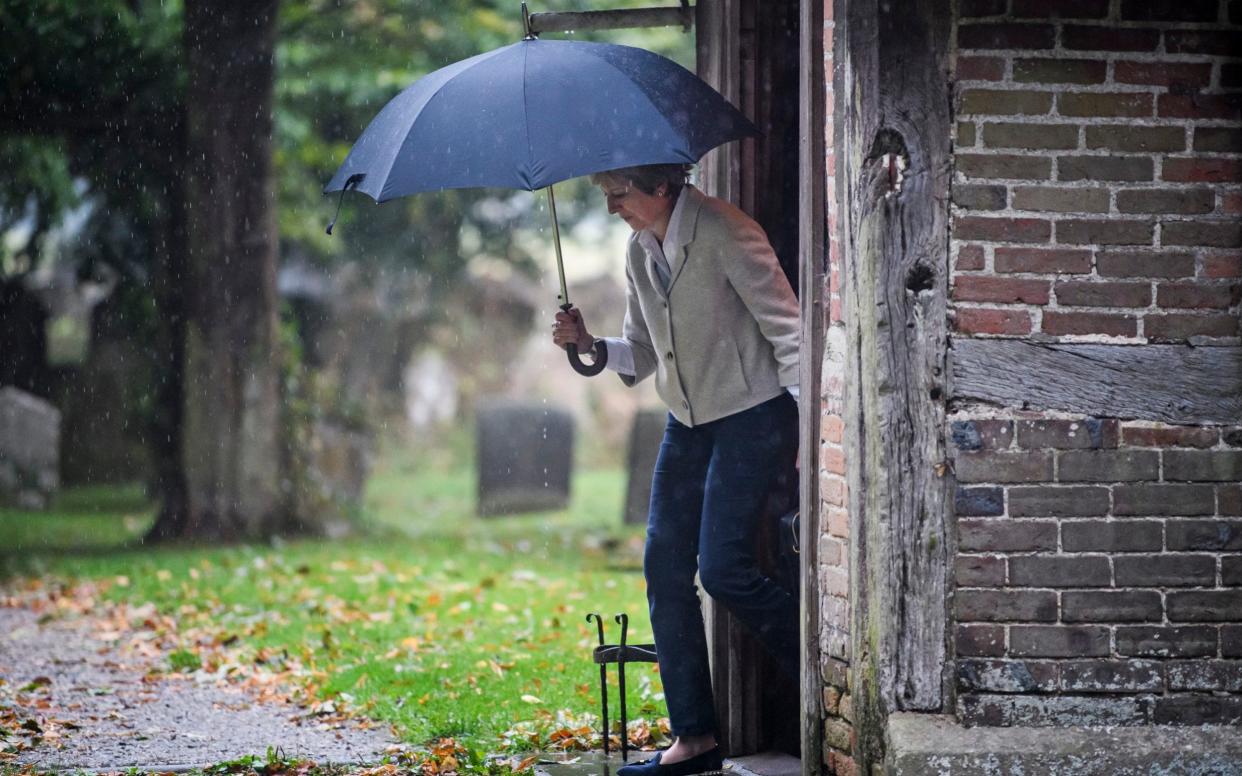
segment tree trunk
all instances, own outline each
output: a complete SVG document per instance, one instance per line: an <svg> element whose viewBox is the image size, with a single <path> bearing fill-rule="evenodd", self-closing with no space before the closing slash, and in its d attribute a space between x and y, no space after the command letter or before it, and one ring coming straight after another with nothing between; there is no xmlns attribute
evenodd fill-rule
<svg viewBox="0 0 1242 776"><path fill-rule="evenodd" d="M287 499L282 497L281 419L276 287L277 249L271 163L272 106L277 0L186 0L185 43L188 62L186 178L184 182L186 236L184 378L181 455L185 489L185 511L174 530L177 535L201 539L262 538L284 527Z"/></svg>

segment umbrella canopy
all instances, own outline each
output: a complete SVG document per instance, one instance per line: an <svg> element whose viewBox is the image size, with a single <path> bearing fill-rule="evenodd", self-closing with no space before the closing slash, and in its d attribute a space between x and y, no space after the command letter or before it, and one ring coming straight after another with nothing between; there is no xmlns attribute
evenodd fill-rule
<svg viewBox="0 0 1242 776"><path fill-rule="evenodd" d="M451 188L496 187L535 190L570 178L623 167L660 163L694 163L715 146L759 132L751 122L697 76L667 58L635 47L576 41L542 40L532 38L455 63L423 77L391 100L361 135L324 192L355 188L380 202L413 193Z"/></svg>

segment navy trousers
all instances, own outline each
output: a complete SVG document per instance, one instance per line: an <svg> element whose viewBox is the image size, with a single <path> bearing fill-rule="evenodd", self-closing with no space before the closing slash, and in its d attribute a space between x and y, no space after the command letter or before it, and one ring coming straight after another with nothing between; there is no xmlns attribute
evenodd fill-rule
<svg viewBox="0 0 1242 776"><path fill-rule="evenodd" d="M654 472L644 563L650 616L672 732L679 737L717 732L704 623L694 580L696 570L704 590L755 633L787 674L797 676L799 631L796 598L763 574L757 564L756 535L764 504L777 473L790 465L797 449L798 413L796 401L786 394L722 419L689 428L670 415Z"/></svg>

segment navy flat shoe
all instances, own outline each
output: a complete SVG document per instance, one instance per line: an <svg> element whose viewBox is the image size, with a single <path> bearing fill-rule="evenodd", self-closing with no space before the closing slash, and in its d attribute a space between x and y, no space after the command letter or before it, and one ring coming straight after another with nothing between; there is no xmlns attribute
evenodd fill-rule
<svg viewBox="0 0 1242 776"><path fill-rule="evenodd" d="M695 776L701 774L720 774L723 764L720 748L717 746L691 758L667 765L661 763L662 751L648 760L642 762L624 766L617 770L617 776Z"/></svg>

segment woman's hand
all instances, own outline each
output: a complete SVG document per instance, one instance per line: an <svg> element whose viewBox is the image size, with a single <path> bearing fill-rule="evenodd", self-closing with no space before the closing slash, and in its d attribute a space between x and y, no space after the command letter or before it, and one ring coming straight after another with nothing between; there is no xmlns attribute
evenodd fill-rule
<svg viewBox="0 0 1242 776"><path fill-rule="evenodd" d="M590 350L594 343L594 337L588 332L580 310L571 307L568 312L564 311L557 311L553 328L553 342L563 349L569 344L576 344L579 353L585 353Z"/></svg>

